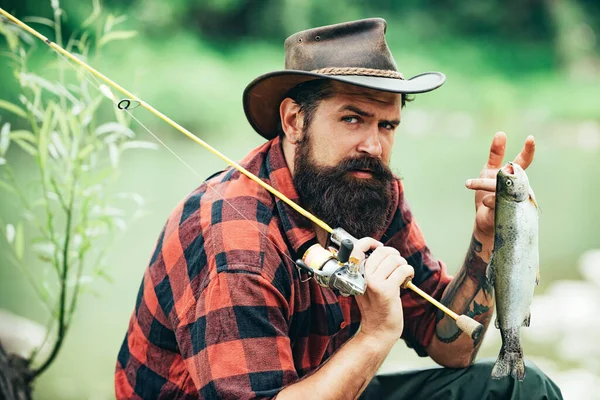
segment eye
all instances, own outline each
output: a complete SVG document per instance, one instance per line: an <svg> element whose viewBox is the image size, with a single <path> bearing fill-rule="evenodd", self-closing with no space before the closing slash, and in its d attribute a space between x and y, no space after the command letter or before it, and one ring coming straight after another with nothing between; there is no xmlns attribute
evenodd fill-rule
<svg viewBox="0 0 600 400"><path fill-rule="evenodd" d="M512 186L513 182L511 180L507 180L506 182L506 186L510 186L508 187Z"/></svg>
<svg viewBox="0 0 600 400"><path fill-rule="evenodd" d="M351 124L356 124L359 122L359 118L355 116L346 116L341 118L342 121Z"/></svg>
<svg viewBox="0 0 600 400"><path fill-rule="evenodd" d="M394 130L395 128L395 126L388 122L383 122L385 123L381 123L379 126L387 130Z"/></svg>

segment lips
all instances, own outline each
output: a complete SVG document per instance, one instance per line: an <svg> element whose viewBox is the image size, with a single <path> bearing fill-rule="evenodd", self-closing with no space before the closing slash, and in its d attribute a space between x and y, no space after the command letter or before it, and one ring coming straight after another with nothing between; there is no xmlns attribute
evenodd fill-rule
<svg viewBox="0 0 600 400"><path fill-rule="evenodd" d="M387 166L379 159L366 156L355 158L348 158L342 161L338 167L339 171L344 171L356 177L357 176L364 178L373 178L381 181L393 179L393 175Z"/></svg>

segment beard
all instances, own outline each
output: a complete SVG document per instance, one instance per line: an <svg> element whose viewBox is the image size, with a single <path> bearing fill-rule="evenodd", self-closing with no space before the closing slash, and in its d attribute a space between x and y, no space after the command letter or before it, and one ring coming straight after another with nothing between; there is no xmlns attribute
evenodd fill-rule
<svg viewBox="0 0 600 400"><path fill-rule="evenodd" d="M393 199L392 183L395 179L390 169L382 160L368 156L350 157L343 159L337 166L325 167L317 165L312 156L309 135L305 134L305 139L298 145L295 157L293 182L298 192L302 205L333 228L341 227L357 238L372 236L386 228L389 208ZM358 178L349 173L357 170L368 170L372 173L372 178Z"/></svg>

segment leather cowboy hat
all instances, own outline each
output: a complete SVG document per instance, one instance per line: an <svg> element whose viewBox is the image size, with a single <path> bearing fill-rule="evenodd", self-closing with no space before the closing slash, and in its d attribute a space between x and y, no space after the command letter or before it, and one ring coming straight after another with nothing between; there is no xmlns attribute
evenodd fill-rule
<svg viewBox="0 0 600 400"><path fill-rule="evenodd" d="M315 28L296 33L288 37L285 42L285 69L265 74L257 78L248 85L243 94L244 111L252 127L261 135L269 140L276 137L279 123L279 105L291 89L304 82L319 79L329 79L373 89L396 93L421 93L433 90L441 86L445 80L445 75L439 72L426 72L405 80L399 71L385 40L386 20L379 18L372 18Z"/></svg>

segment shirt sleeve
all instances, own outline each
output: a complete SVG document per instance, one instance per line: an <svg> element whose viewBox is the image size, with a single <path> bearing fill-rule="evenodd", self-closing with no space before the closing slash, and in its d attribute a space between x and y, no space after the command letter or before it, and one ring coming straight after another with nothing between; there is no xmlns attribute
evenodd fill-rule
<svg viewBox="0 0 600 400"><path fill-rule="evenodd" d="M241 399L272 398L287 385L297 380L288 333L289 308L286 299L277 289L277 283L268 280L258 272L253 272L247 267L237 269L232 265L227 269L215 274L200 295L193 310L193 322L177 329L177 340L189 371L201 397L205 399L236 398Z"/></svg>
<svg viewBox="0 0 600 400"><path fill-rule="evenodd" d="M408 203L404 197L401 183L399 182L400 191L399 208L394 220L397 231L385 244L397 248L400 253L415 270L415 275L413 279L413 283L435 299L439 300L447 286L453 278L447 274L445 263L434 258L426 244L422 232L414 218ZM411 290L403 290L401 296L403 304L404 326L402 337L409 347L413 348L419 356L427 356L425 348L429 345L433 337L435 329L437 308Z"/></svg>

